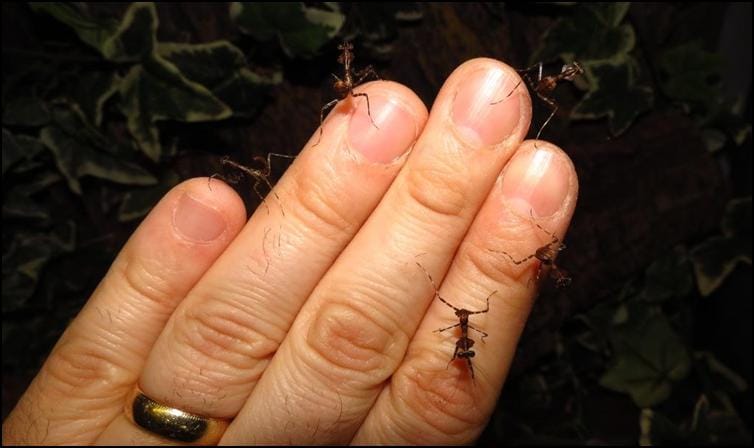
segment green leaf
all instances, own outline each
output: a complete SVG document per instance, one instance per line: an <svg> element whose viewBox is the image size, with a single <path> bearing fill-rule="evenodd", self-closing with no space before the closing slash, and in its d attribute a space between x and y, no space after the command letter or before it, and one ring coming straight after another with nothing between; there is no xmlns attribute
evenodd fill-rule
<svg viewBox="0 0 754 448"><path fill-rule="evenodd" d="M42 126L49 122L50 118L49 112L44 102L34 95L29 92L25 92L18 96L13 96L10 100L4 101L3 110L3 124L9 126L14 126L37 127Z"/></svg>
<svg viewBox="0 0 754 448"><path fill-rule="evenodd" d="M751 263L750 246L748 250L734 239L717 236L709 239L695 248L692 252L698 288L702 296L709 296L717 289L740 262Z"/></svg>
<svg viewBox="0 0 754 448"><path fill-rule="evenodd" d="M135 164L122 161L108 154L103 153L86 142L80 141L66 133L60 128L56 126L49 126L42 129L39 140L54 154L57 167L66 179L71 190L78 194L82 194L79 178L87 175L122 184L133 185L153 185L158 181L147 171Z"/></svg>
<svg viewBox="0 0 754 448"><path fill-rule="evenodd" d="M88 71L80 76L73 95L74 100L80 105L82 111L86 116L88 120L96 126L100 126L102 122L104 104L113 95L118 92L119 84L120 80L115 73L98 71Z"/></svg>
<svg viewBox="0 0 754 448"><path fill-rule="evenodd" d="M146 215L172 187L178 184L180 180L179 176L172 171L168 171L161 179L157 185L147 188L129 191L125 195L118 212L118 221L125 222L140 218Z"/></svg>
<svg viewBox="0 0 754 448"><path fill-rule="evenodd" d="M233 110L234 115L241 116L250 116L256 112L262 106L271 85L279 84L282 80L282 73L277 73L271 78L264 77L247 69L243 68L225 81L214 88L213 93Z"/></svg>
<svg viewBox="0 0 754 448"><path fill-rule="evenodd" d="M751 241L752 219L752 199L750 195L749 197L740 198L731 200L726 206L726 210L722 220L721 226L724 236L731 238L740 238L741 244L749 244L744 246L747 250L748 259L751 259Z"/></svg>
<svg viewBox="0 0 754 448"><path fill-rule="evenodd" d="M205 87L186 78L175 65L156 54L144 64L133 66L120 85L123 112L127 117L128 126L131 133L137 140L143 152L153 160L158 161L161 155L161 149L158 130L155 123L160 120L173 120L191 122L220 120L229 117L232 113L231 109L219 100Z"/></svg>
<svg viewBox="0 0 754 448"><path fill-rule="evenodd" d="M685 378L690 369L690 356L684 344L673 331L665 317L660 312L648 308L646 304L634 303L627 306L629 318L624 323L615 327L611 333L610 341L614 351L612 365L599 381L602 386L615 391L628 393L639 408L646 408L656 406L668 398L672 390L673 383Z"/></svg>
<svg viewBox="0 0 754 448"><path fill-rule="evenodd" d="M658 65L660 69L661 81L660 85L664 94L673 99L685 102L695 102L711 106L720 99L722 57L716 54L707 52L698 40L680 45L664 51L660 57Z"/></svg>
<svg viewBox="0 0 754 448"><path fill-rule="evenodd" d="M160 43L157 48L158 55L173 64L185 77L210 89L223 82L235 73L238 69L246 67L246 58L240 50L229 42L225 40L196 45L177 43Z"/></svg>
<svg viewBox="0 0 754 448"><path fill-rule="evenodd" d="M169 43L158 45L158 54L175 65L185 77L210 89L214 95L231 108L236 115L251 115L262 105L270 86L282 82L282 74L278 72L268 79L251 71L247 68L246 58L239 49L226 41L218 41L207 44L196 45Z"/></svg>
<svg viewBox="0 0 754 448"><path fill-rule="evenodd" d="M112 36L117 26L117 21L104 21L98 20L88 17L79 10L74 4L59 2L33 2L29 4L33 11L47 13L57 20L73 29L81 40L96 50L100 51L105 41Z"/></svg>
<svg viewBox="0 0 754 448"><path fill-rule="evenodd" d="M710 128L706 128L702 130L702 134L707 151L711 153L715 153L722 149L725 145L726 141L726 135L721 131L716 129Z"/></svg>
<svg viewBox="0 0 754 448"><path fill-rule="evenodd" d="M408 22L414 22L422 19L423 15L421 5L417 2L358 2L351 5L348 13L349 29L358 30L359 36L359 42L364 49L368 50L371 58L379 57L384 60L388 60L396 45L400 45L398 34L400 26ZM353 36L348 35L345 39L353 41Z"/></svg>
<svg viewBox="0 0 754 448"><path fill-rule="evenodd" d="M2 174L5 175L6 173L13 165L26 157L25 153L12 134L7 130L3 128L2 131Z"/></svg>
<svg viewBox="0 0 754 448"><path fill-rule="evenodd" d="M738 393L747 390L748 386L746 380L729 368L716 358L713 353L702 351L694 353L695 366L699 371L701 380L705 383L705 389L708 393L721 391L728 393Z"/></svg>
<svg viewBox="0 0 754 448"><path fill-rule="evenodd" d="M550 61L560 58L568 62L575 60L582 62L604 60L623 57L635 46L635 34L631 25L621 25L631 3L582 3L573 9L574 15L558 19L546 33L539 48L532 55L530 65L542 61Z"/></svg>
<svg viewBox="0 0 754 448"><path fill-rule="evenodd" d="M117 62L127 62L140 61L152 55L155 46L158 21L155 7L153 2L143 3L137 2L130 5L118 27L110 37L102 43L101 52L107 59Z"/></svg>
<svg viewBox="0 0 754 448"><path fill-rule="evenodd" d="M715 236L695 247L691 252L698 289L703 296L707 296L716 290L741 261L751 265L751 197L731 200L727 205L721 226L723 231L723 236Z"/></svg>
<svg viewBox="0 0 754 448"><path fill-rule="evenodd" d="M30 219L39 222L46 222L50 219L50 215L47 209L36 202L23 193L21 189L15 188L4 195L2 209L3 219L10 218L17 218Z"/></svg>
<svg viewBox="0 0 754 448"><path fill-rule="evenodd" d="M690 261L683 248L680 247L675 249L668 254L654 261L647 269L645 273L645 286L641 293L641 298L646 301L651 302L662 302L671 298L678 297L684 297L690 292L693 286L693 279Z"/></svg>
<svg viewBox="0 0 754 448"><path fill-rule="evenodd" d="M661 446L666 445L670 446L687 444L686 436L682 430L666 416L656 410L648 409L642 409L641 417L642 437L642 441L641 446Z"/></svg>
<svg viewBox="0 0 754 448"><path fill-rule="evenodd" d="M230 15L242 32L260 41L268 41L276 37L284 51L289 57L312 57L319 51L321 47L337 34L344 22L345 18L335 3L325 3L329 10L309 7L300 2L290 3L258 2L253 3L235 2L231 5Z"/></svg>
<svg viewBox="0 0 754 448"><path fill-rule="evenodd" d="M695 111L698 124L703 128L703 136L709 152L715 152L730 144L737 146L741 146L751 133L751 125L750 121L741 110L740 105L742 97L740 96L735 100L724 100L722 95L719 95L720 101L710 100L705 105L706 109ZM686 106L691 103L681 103Z"/></svg>
<svg viewBox="0 0 754 448"><path fill-rule="evenodd" d="M75 224L68 220L49 234L37 234L19 233L14 236L9 248L4 254L2 260L3 269L2 300L2 309L3 313L14 311L23 307L25 303L35 290L42 270L51 259L59 254L72 251L75 245Z"/></svg>
<svg viewBox="0 0 754 448"><path fill-rule="evenodd" d="M614 61L584 65L585 72L590 84L589 90L582 100L574 109L572 113L572 119L595 119L607 116L610 130L613 135L619 135L627 129L639 114L649 109L653 102L653 94L649 86L636 86L630 58L624 61Z"/></svg>
<svg viewBox="0 0 754 448"><path fill-rule="evenodd" d="M29 176L24 176L24 182L12 182L4 195L3 208L3 218L17 218L32 219L39 223L48 221L50 216L46 208L36 202L31 196L41 190L62 179L60 175L51 171L41 162L33 160L37 155L45 151L45 146L35 138L24 135L13 136L9 131L3 129L3 175L9 170L15 173L27 173L33 170L37 170Z"/></svg>
<svg viewBox="0 0 754 448"><path fill-rule="evenodd" d="M94 126L89 121L86 115L78 104L62 99L58 99L53 104L51 108L52 121L54 125L70 136L76 139L103 150L111 152L112 143Z"/></svg>
<svg viewBox="0 0 754 448"><path fill-rule="evenodd" d="M158 21L155 7L153 3L143 3L137 2L130 5L119 24L112 20L100 20L89 17L73 5L65 3L32 3L31 6L34 11L47 13L74 30L82 41L100 52L106 59L116 62L134 62L139 61L152 54L154 46Z"/></svg>
<svg viewBox="0 0 754 448"><path fill-rule="evenodd" d="M10 170L17 172L25 172L36 167L32 160L40 153L44 150L44 146L36 139L32 137L24 135L14 135L9 131L3 128L2 147L2 174L4 175Z"/></svg>

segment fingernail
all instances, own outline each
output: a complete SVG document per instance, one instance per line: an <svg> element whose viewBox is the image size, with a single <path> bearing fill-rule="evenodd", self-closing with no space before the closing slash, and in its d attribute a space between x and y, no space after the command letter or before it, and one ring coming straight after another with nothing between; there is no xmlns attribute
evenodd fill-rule
<svg viewBox="0 0 754 448"><path fill-rule="evenodd" d="M555 152L544 149L539 149L523 154L517 154L511 162L505 172L502 183L502 193L508 205L522 214L528 215L532 211L539 217L551 216L560 209L568 193L570 172L568 164Z"/></svg>
<svg viewBox="0 0 754 448"><path fill-rule="evenodd" d="M476 146L491 145L499 143L509 136L518 124L520 117L519 94L510 94L514 87L509 85L509 75L503 70L496 67L472 73L461 85L455 98L452 111L452 118L461 134Z"/></svg>
<svg viewBox="0 0 754 448"><path fill-rule="evenodd" d="M173 225L177 232L187 239L199 242L207 242L212 241L219 237L225 230L226 226L226 222L221 213L184 193L178 202L173 214Z"/></svg>
<svg viewBox="0 0 754 448"><path fill-rule="evenodd" d="M391 162L403 154L410 146L416 137L416 126L414 116L409 112L396 100L374 95L370 97L371 119L368 112L365 99L359 98L361 103L350 119L348 135L348 140L351 147L365 156L369 161L383 163Z"/></svg>

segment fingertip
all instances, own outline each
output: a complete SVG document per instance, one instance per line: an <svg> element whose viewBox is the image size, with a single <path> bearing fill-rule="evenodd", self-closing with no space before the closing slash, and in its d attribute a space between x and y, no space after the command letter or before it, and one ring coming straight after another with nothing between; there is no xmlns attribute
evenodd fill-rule
<svg viewBox="0 0 754 448"><path fill-rule="evenodd" d="M541 141L527 140L520 145L503 171L501 188L503 200L506 206L522 217L527 217L531 214L539 218L547 218L561 215L571 217L578 194L578 180L576 170L569 156L560 148L552 143Z"/></svg>
<svg viewBox="0 0 754 448"><path fill-rule="evenodd" d="M360 154L370 161L386 164L400 158L411 146L423 128L428 116L427 108L414 92L400 84L388 81L375 81L359 87L354 94L354 98L365 98L367 107L359 106L352 113L348 124L347 139L349 148Z"/></svg>
<svg viewBox="0 0 754 448"><path fill-rule="evenodd" d="M245 208L242 200L232 188L220 180L203 177L187 180L175 186L163 196L134 233L124 249L124 255L128 258L158 257L174 254L180 254L212 259L236 236L246 222Z"/></svg>
<svg viewBox="0 0 754 448"><path fill-rule="evenodd" d="M417 124L421 127L426 120L429 114L427 107L418 95L410 88L398 82L387 80L379 80L366 83L359 86L355 91L362 92L380 94L387 96L396 101L400 102L403 107L415 118Z"/></svg>
<svg viewBox="0 0 754 448"><path fill-rule="evenodd" d="M186 180L172 189L166 197L172 204L172 223L176 232L183 237L196 242L210 242L223 236L232 238L243 226L246 221L246 211L243 201L234 189L221 180L203 177Z"/></svg>
<svg viewBox="0 0 754 448"><path fill-rule="evenodd" d="M515 148L524 137L529 126L531 115L531 102L527 89L515 69L500 61L489 58L474 58L463 63L453 71L444 84L432 108L431 126L437 124L441 133L449 132L465 145L471 148L504 146L506 148Z"/></svg>

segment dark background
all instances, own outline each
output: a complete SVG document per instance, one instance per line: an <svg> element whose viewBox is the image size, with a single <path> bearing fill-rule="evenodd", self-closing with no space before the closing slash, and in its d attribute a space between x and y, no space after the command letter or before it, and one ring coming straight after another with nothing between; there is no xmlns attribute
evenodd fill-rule
<svg viewBox="0 0 754 448"><path fill-rule="evenodd" d="M636 84L652 89L653 101L621 135L613 135L606 117L570 121L569 112L585 97L585 83L561 85L554 95L562 109L541 136L563 147L573 160L580 179L579 203L558 262L572 273L574 283L565 291L545 289L533 310L500 403L480 443L638 443L642 411L634 399L601 381L608 370L620 372L621 360L642 358L641 348L621 345L631 331L655 334L641 326L660 315L663 330L641 344L680 348L691 360L688 374L676 379L666 370L645 381L668 382L673 392L652 406L655 417L649 433L655 443L751 443L751 391L734 380L751 384L751 5L720 3L632 5L622 23L633 28L637 42L630 52L638 65ZM228 4L158 4L158 40L197 44L227 38L246 54L250 68L262 73L280 70L284 80L260 95L257 107L247 116L206 123L159 122L162 146L175 148L156 162L137 154L128 157L162 180L169 170L182 179L221 173L220 158L227 155L242 163L253 164L253 157L271 152L296 154L319 124L319 109L332 98L330 72L339 73L336 46L344 36L354 39L358 67L372 63L383 78L410 86L430 107L445 78L463 61L480 56L497 58L515 67L527 67L549 28L578 14L583 5L420 4L343 5L344 27L310 57L286 56L276 40L262 41L241 33L228 16ZM138 194L140 187L116 185L95 177L81 177L82 195L73 194L63 181L52 182L28 195L46 211L42 220L8 207L12 193L35 172L57 166L48 155L41 155L36 166L22 172L3 172L3 418L7 415L70 320L74 317L140 219L122 220L117 211L126 194ZM80 43L73 31L44 14L32 12L27 5L3 3L3 128L16 135L38 136L37 127L6 119L7 105L15 90L9 80L26 67L53 59L63 67L86 71L113 67L89 49L74 50ZM667 77L694 73L694 65L670 74L662 72L663 51L695 41L704 52L721 57L704 87L727 102L741 101L736 113L710 118L702 100L680 97L667 88ZM716 264L734 266L714 291L700 294L698 268ZM121 115L106 104L103 132L112 139L130 140ZM94 15L120 18L128 4L89 5ZM733 374L712 374L695 353L708 352ZM19 259L17 247L38 249L55 241L64 249L43 251L45 256ZM251 211L260 202L243 182L238 185ZM73 221L73 244L59 244L61 228ZM629 312L628 328L615 329L612 323L620 310ZM733 216L735 232L720 230L724 216ZM549 111L536 107L534 133ZM732 199L749 197L742 209L726 208ZM28 287L28 261L40 260ZM50 50L50 41L70 44L57 53ZM562 62L554 58L548 68L558 71ZM22 292L5 285L17 285L24 280ZM14 242L23 233L26 244ZM284 166L272 170L278 177ZM748 134L733 132L748 127Z"/></svg>

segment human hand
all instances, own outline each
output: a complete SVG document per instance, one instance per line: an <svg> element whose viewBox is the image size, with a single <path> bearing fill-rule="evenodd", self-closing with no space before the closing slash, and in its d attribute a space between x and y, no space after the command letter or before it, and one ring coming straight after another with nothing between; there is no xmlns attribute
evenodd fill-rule
<svg viewBox="0 0 754 448"><path fill-rule="evenodd" d="M2 426L5 444L149 444L172 443L130 422L123 409L136 384L155 402L199 415L231 421L219 443L302 444L467 444L479 436L494 408L537 289L531 283L538 261L515 265L500 250L522 259L550 240L531 220L562 238L576 205L577 176L567 155L549 143L522 141L530 125L531 101L523 83L506 101L490 105L509 93L520 79L513 69L492 59L474 59L456 69L442 88L428 118L424 104L407 88L385 80L366 84L359 90L369 94L373 127L363 98L342 100L326 120L322 140L316 147L317 131L275 188L279 201L270 196L247 223L240 197L223 182L191 179L174 188L159 203L131 237L84 308L61 337L40 372ZM472 316L469 323L490 335L475 346L473 381L464 358L450 362L458 336L457 329L434 332L459 322L453 310L435 298L433 287L416 262L432 276L443 298L457 307L481 311L490 293L489 312Z"/></svg>

